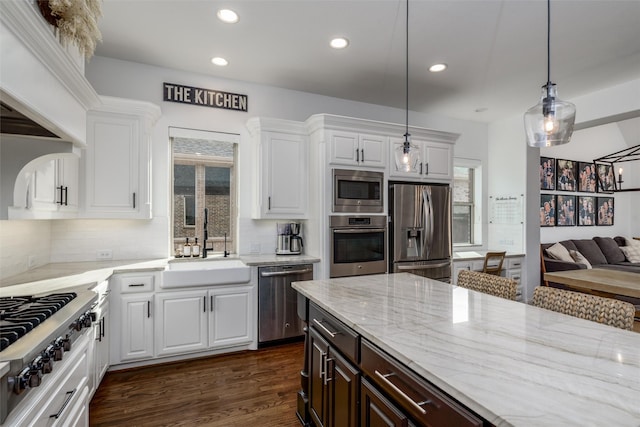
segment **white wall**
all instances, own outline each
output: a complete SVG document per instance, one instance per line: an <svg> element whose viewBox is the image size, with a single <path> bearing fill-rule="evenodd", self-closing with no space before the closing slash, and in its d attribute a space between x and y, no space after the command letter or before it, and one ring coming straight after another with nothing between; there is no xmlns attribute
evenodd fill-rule
<svg viewBox="0 0 640 427"><path fill-rule="evenodd" d="M99 94L154 102L162 108L162 115L155 128L153 147L153 219L149 221L109 221L85 220L53 221L52 226L52 261L73 261L94 260L96 250L112 249L114 259L145 258L169 255L169 239L170 153L168 127L172 126L240 134L239 165L239 252L244 254L259 245L261 253L272 253L275 248L275 221L251 219L251 199L253 180L250 168L252 153L245 124L250 117L261 116L303 121L313 114L328 113L391 122L404 122L404 111L384 107L236 81L213 78L209 76L98 57L93 57L87 67L87 77ZM247 94L249 101L248 113L172 103L162 101L162 82L175 83ZM455 155L485 161L487 144L486 125L415 113L410 115L410 124L462 134L455 148Z"/></svg>
<svg viewBox="0 0 640 427"><path fill-rule="evenodd" d="M41 220L11 220L13 221L2 220L0 223L0 251L0 279L15 275L34 267L44 265L50 262L51 244L51 221Z"/></svg>

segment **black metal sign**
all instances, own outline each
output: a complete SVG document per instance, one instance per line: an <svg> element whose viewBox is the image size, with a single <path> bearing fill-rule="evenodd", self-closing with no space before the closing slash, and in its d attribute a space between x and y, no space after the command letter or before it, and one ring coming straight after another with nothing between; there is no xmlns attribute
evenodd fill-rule
<svg viewBox="0 0 640 427"><path fill-rule="evenodd" d="M189 104L204 106L214 108L219 108L246 112L248 107L248 95L238 94L220 91L175 84L165 82L163 85L163 100L165 101Z"/></svg>

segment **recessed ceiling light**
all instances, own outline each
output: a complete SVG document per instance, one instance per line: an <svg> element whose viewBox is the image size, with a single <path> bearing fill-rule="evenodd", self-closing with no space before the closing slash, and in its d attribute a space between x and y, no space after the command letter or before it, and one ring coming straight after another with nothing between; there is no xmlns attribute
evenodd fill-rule
<svg viewBox="0 0 640 427"><path fill-rule="evenodd" d="M341 49L345 48L349 45L349 41L345 38L339 37L331 40L330 45L332 48L337 49Z"/></svg>
<svg viewBox="0 0 640 427"><path fill-rule="evenodd" d="M237 13L232 10L228 9L220 9L217 13L218 18L222 21L226 23L234 23L238 22L239 18L237 14Z"/></svg>
<svg viewBox="0 0 640 427"><path fill-rule="evenodd" d="M212 63L218 66L224 66L228 65L228 61L225 59L221 57L215 57L211 59L211 61Z"/></svg>
<svg viewBox="0 0 640 427"><path fill-rule="evenodd" d="M441 63L437 63L439 64L435 64L429 67L429 71L432 72L440 72L446 69L447 68L447 64Z"/></svg>
<svg viewBox="0 0 640 427"><path fill-rule="evenodd" d="M476 108L474 111L478 113L484 112L488 111L488 107L478 107L480 108Z"/></svg>

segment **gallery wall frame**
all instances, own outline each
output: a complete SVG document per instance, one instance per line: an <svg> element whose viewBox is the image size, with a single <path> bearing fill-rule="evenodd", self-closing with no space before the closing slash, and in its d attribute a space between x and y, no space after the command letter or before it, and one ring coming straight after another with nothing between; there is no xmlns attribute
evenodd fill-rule
<svg viewBox="0 0 640 427"><path fill-rule="evenodd" d="M555 212L556 210L556 194L540 194L540 227L551 227L555 226L556 216Z"/></svg>
<svg viewBox="0 0 640 427"><path fill-rule="evenodd" d="M614 197L597 197L596 203L597 207L596 225L601 226L610 226L614 225Z"/></svg>
<svg viewBox="0 0 640 427"><path fill-rule="evenodd" d="M578 192L596 193L597 181L595 168L595 164L590 162L578 162Z"/></svg>
<svg viewBox="0 0 640 427"><path fill-rule="evenodd" d="M616 191L616 182L613 163L595 163L596 168L597 184L597 193L603 193L610 194Z"/></svg>
<svg viewBox="0 0 640 427"><path fill-rule="evenodd" d="M592 196L578 196L578 204L577 208L578 212L578 226L592 226L596 225L596 217L595 213L596 209L596 197Z"/></svg>
<svg viewBox="0 0 640 427"><path fill-rule="evenodd" d="M556 191L577 191L577 162L572 160L556 159Z"/></svg>
<svg viewBox="0 0 640 427"><path fill-rule="evenodd" d="M555 163L556 159L547 157L540 157L540 190L555 190L555 178L556 168Z"/></svg>
<svg viewBox="0 0 640 427"><path fill-rule="evenodd" d="M556 226L560 227L567 226L576 226L576 196L572 195L558 194L556 197L555 210L556 208Z"/></svg>

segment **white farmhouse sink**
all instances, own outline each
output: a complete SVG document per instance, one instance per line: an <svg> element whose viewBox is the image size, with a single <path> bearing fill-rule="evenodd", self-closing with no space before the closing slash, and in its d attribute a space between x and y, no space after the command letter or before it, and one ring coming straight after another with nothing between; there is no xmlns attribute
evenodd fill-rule
<svg viewBox="0 0 640 427"><path fill-rule="evenodd" d="M169 263L167 267L162 273L161 288L174 288L228 284L246 283L250 281L250 267L246 266L242 261L235 259L230 260L226 259L217 259L204 261L191 261L175 262Z"/></svg>

